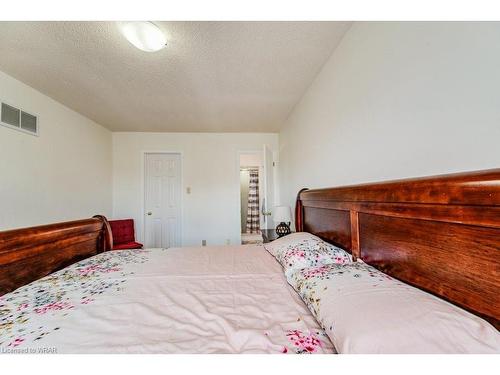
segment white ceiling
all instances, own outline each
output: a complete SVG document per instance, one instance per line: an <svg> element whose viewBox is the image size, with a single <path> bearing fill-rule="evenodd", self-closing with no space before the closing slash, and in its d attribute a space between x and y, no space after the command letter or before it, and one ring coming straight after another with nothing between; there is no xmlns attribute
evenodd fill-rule
<svg viewBox="0 0 500 375"><path fill-rule="evenodd" d="M278 130L350 26L349 22L155 22L167 35L168 47L158 52L148 53L136 49L122 36L116 22L0 22L0 70L16 78L114 131L203 132L274 132Z"/></svg>

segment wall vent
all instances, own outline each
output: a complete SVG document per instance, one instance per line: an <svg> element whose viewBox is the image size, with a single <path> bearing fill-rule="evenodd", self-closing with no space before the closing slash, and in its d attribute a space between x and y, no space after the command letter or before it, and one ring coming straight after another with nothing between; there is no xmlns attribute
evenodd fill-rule
<svg viewBox="0 0 500 375"><path fill-rule="evenodd" d="M0 110L0 124L10 128L22 131L34 135L38 135L39 131L38 122L38 117L8 104L2 102Z"/></svg>

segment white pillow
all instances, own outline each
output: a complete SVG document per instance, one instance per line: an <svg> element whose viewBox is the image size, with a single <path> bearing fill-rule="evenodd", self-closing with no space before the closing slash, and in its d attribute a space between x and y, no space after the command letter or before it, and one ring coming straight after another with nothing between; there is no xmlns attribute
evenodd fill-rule
<svg viewBox="0 0 500 375"><path fill-rule="evenodd" d="M319 267L297 270L287 276L311 311L316 317L340 353L500 353L500 333L486 321L464 310L421 290L400 282L364 263L351 263L344 265L331 264Z"/></svg>
<svg viewBox="0 0 500 375"><path fill-rule="evenodd" d="M327 264L342 264L352 262L352 256L344 250L328 243L322 240L318 237L306 232L299 232L288 235L269 243L263 245L280 263L283 267L286 274L296 269L311 267Z"/></svg>

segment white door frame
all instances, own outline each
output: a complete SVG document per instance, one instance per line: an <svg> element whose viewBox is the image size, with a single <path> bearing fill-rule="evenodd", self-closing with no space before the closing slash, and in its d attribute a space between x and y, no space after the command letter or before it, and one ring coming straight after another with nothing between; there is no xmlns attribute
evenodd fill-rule
<svg viewBox="0 0 500 375"><path fill-rule="evenodd" d="M181 195L180 209L181 217L179 222L180 224L180 243L179 247L182 247L184 235L183 229L184 209L184 189L183 172L184 156L182 151L166 151L164 150L160 151L150 150L145 151L141 151L141 197L142 195L141 204L141 220L142 228L141 233L142 237L141 241L145 242L145 204L146 206L145 187L146 182L145 179L145 170L146 154L175 154L180 156L181 165L180 166L180 175Z"/></svg>

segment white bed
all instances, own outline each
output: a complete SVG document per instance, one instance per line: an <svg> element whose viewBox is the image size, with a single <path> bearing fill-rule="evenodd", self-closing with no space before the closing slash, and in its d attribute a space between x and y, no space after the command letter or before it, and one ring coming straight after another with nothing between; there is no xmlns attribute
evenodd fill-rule
<svg viewBox="0 0 500 375"><path fill-rule="evenodd" d="M287 284L282 268L261 245L192 248L132 250L106 252L80 262L0 297L0 352L115 353L333 353L334 349L330 341L295 291Z"/></svg>

